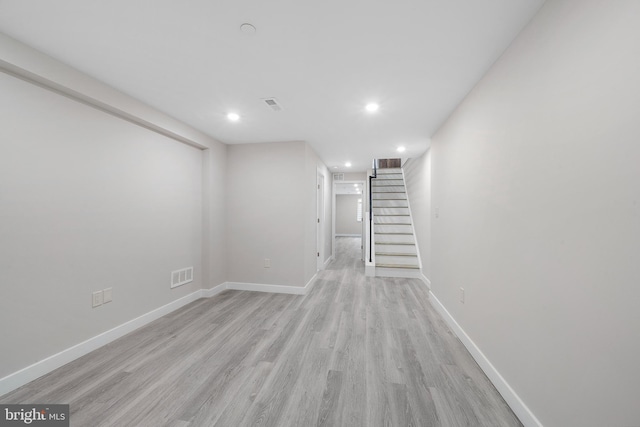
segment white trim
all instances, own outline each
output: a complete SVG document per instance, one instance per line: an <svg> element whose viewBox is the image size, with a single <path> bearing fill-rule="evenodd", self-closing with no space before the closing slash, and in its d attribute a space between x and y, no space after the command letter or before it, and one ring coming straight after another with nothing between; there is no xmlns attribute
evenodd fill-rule
<svg viewBox="0 0 640 427"><path fill-rule="evenodd" d="M332 212L331 225L332 252L332 256L335 256L336 238L341 235L336 235L336 207L337 197L336 188L336 184L349 184L360 183L365 189L367 186L368 178L365 178L365 180L358 180L338 181L332 180L331 184L331 188L332 192L331 197ZM368 200L368 196L365 190L361 195L363 196L363 201ZM353 235L356 236L360 236L364 242L366 238L363 233L362 235ZM365 223L364 219L361 223ZM363 246L363 252L364 250L364 244Z"/></svg>
<svg viewBox="0 0 640 427"><path fill-rule="evenodd" d="M46 358L0 379L0 396L5 394L34 380L119 338L155 320L180 308L204 296L202 289L194 292L131 320Z"/></svg>
<svg viewBox="0 0 640 427"><path fill-rule="evenodd" d="M422 271L421 270L420 278L426 285L429 290L430 292L431 290L431 281L426 277Z"/></svg>
<svg viewBox="0 0 640 427"><path fill-rule="evenodd" d="M324 263L324 269L326 269L330 263L334 260L334 256L332 254Z"/></svg>
<svg viewBox="0 0 640 427"><path fill-rule="evenodd" d="M273 293L280 293L301 295L305 294L305 287L298 287L282 285L260 284L253 283L231 282L226 282L227 288L232 290L251 291Z"/></svg>
<svg viewBox="0 0 640 427"><path fill-rule="evenodd" d="M316 250L317 254L316 261L316 269L319 270L323 269L324 265L322 261L325 255L324 254L325 250L324 245L325 215L325 209L324 205L325 199L325 191L326 191L324 179L324 171L317 165L316 182L316 215L317 219L316 228Z"/></svg>
<svg viewBox="0 0 640 427"><path fill-rule="evenodd" d="M336 237L362 237L362 235L360 234L335 234Z"/></svg>
<svg viewBox="0 0 640 427"><path fill-rule="evenodd" d="M475 343L471 339L444 306L430 290L429 295L431 303L436 310L444 319L448 325L465 346L475 360L522 423L527 427L544 427L541 423L516 393Z"/></svg>
<svg viewBox="0 0 640 427"><path fill-rule="evenodd" d="M304 287L305 291L305 294L309 292L315 283L317 278L317 274L316 272L306 284Z"/></svg>
<svg viewBox="0 0 640 427"><path fill-rule="evenodd" d="M300 287L285 285L261 284L237 282L226 282L226 289L236 290L251 291L274 293L278 293L300 295L306 295L313 285L318 274L315 274L304 287Z"/></svg>
<svg viewBox="0 0 640 427"><path fill-rule="evenodd" d="M209 298L214 296L222 292L227 289L226 283L222 283L222 284L216 286L210 289L202 289L201 291L202 293L202 297Z"/></svg>
<svg viewBox="0 0 640 427"><path fill-rule="evenodd" d="M216 295L227 289L255 291L304 295L310 290L315 283L318 274L315 274L304 287L254 284L249 283L226 282L209 289L201 289L140 316L46 358L0 379L0 396L10 392L62 366L87 354L139 328L200 298L208 298Z"/></svg>

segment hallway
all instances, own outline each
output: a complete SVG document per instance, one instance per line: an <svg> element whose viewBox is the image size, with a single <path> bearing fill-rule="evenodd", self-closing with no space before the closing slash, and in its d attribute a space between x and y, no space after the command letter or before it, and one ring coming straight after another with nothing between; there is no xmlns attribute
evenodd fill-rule
<svg viewBox="0 0 640 427"><path fill-rule="evenodd" d="M229 290L209 299L200 299L1 398L2 403L70 403L72 426L88 426L292 426L517 426L521 425L457 338L453 335L430 306L426 287L417 279L388 279L365 277L359 238L337 237L336 259L319 277L307 296Z"/></svg>

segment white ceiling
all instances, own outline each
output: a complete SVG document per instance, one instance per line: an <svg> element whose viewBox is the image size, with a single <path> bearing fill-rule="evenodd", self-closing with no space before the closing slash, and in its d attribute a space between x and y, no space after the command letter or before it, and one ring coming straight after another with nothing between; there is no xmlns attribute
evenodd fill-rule
<svg viewBox="0 0 640 427"><path fill-rule="evenodd" d="M58 59L189 124L227 144L297 140L309 142L329 167L340 166L333 171L345 171L344 162L351 161L351 171L365 170L374 158L397 157L396 146L406 146L405 158L419 155L428 148L430 137L541 6L544 0L324 0L320 1L294 0L114 0L101 2L82 0L0 0L0 31ZM273 112L260 99L275 96L285 111ZM240 31L241 23L252 23L258 31L251 37ZM364 112L364 105L373 100L381 105L376 115ZM239 112L241 120L233 124L225 118L228 111Z"/></svg>

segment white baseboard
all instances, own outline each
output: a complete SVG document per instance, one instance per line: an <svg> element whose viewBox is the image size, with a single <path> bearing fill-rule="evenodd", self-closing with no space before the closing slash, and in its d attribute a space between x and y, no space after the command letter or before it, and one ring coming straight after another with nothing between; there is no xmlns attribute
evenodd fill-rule
<svg viewBox="0 0 640 427"><path fill-rule="evenodd" d="M369 262L365 260L365 276L368 277L375 277L375 275L376 269L375 264L369 263Z"/></svg>
<svg viewBox="0 0 640 427"><path fill-rule="evenodd" d="M324 264L323 268L326 269L330 263L334 260L334 256L333 255L327 259L324 263Z"/></svg>
<svg viewBox="0 0 640 427"><path fill-rule="evenodd" d="M361 237L363 236L359 233L357 234L335 234L336 237Z"/></svg>
<svg viewBox="0 0 640 427"><path fill-rule="evenodd" d="M169 303L93 337L53 355L0 379L0 396L5 394L34 380L64 365L125 335L183 306L203 297L203 290L199 290Z"/></svg>
<svg viewBox="0 0 640 427"><path fill-rule="evenodd" d="M209 298L214 296L222 292L227 289L226 282L209 289L203 289L201 290L202 294L202 297Z"/></svg>
<svg viewBox="0 0 640 427"><path fill-rule="evenodd" d="M303 295L307 293L316 281L317 275L314 275L304 287L300 287L230 282L226 282L209 289L201 289L142 315L107 331L46 358L0 379L0 396L18 388L64 365L125 335L200 298L208 298L218 294L228 289L281 293Z"/></svg>
<svg viewBox="0 0 640 427"><path fill-rule="evenodd" d="M315 274L304 287L299 287L284 285L262 284L235 282L226 282L226 289L263 292L291 294L298 295L304 295L308 292L315 281L317 274Z"/></svg>
<svg viewBox="0 0 640 427"><path fill-rule="evenodd" d="M430 280L426 277L422 271L421 270L420 278L426 285L430 292L431 288L431 284Z"/></svg>
<svg viewBox="0 0 640 427"><path fill-rule="evenodd" d="M439 314L442 316L448 325L465 346L475 360L525 427L544 427L541 423L506 381L479 348L471 339L444 306L430 290L429 293L431 303Z"/></svg>

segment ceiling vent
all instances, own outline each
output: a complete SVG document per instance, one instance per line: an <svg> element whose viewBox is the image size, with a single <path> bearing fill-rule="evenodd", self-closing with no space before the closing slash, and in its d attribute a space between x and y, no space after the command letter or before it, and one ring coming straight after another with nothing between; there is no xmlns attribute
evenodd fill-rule
<svg viewBox="0 0 640 427"><path fill-rule="evenodd" d="M279 112L277 111L282 111L283 109L280 104L279 104L275 98L265 98L263 99L262 99L264 103L274 111Z"/></svg>

